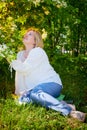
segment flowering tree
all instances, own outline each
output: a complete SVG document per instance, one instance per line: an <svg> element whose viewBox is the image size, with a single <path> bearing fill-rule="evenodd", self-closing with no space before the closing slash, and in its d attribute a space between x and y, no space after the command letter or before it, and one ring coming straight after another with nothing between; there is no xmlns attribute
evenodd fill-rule
<svg viewBox="0 0 87 130"><path fill-rule="evenodd" d="M9 64L10 64L13 59L15 59L16 54L11 50L10 50L8 46L5 45L7 44L4 44L0 45L0 60L2 60L2 58L5 58Z"/></svg>

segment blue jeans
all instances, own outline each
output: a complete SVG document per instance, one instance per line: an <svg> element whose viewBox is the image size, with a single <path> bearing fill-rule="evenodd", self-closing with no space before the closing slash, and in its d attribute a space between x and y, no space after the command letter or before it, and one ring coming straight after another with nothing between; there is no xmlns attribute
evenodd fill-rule
<svg viewBox="0 0 87 130"><path fill-rule="evenodd" d="M71 109L71 107L69 107L67 103L63 102L57 100L56 97L58 97L60 95L62 88L62 86L56 83L52 82L48 83L45 83L37 85L35 88L27 92L22 96L19 98L19 102L26 103L31 103L29 102L37 103L41 105L47 107L45 108L50 108L56 111L60 111L58 112L62 113L62 115L68 115L70 113Z"/></svg>

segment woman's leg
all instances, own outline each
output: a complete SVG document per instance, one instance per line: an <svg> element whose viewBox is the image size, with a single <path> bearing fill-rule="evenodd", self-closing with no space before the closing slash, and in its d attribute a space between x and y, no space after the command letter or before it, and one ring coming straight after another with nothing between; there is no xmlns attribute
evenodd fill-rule
<svg viewBox="0 0 87 130"><path fill-rule="evenodd" d="M59 96L62 90L62 85L56 84L58 83L50 82L48 83L43 83L36 86L32 91L35 92L39 90L43 90L42 91L47 93L56 98L57 97Z"/></svg>
<svg viewBox="0 0 87 130"><path fill-rule="evenodd" d="M38 85L32 90L30 90L28 91L19 98L19 102L22 103L29 103L31 101L30 96L30 95L33 90L34 93L38 91L39 90L41 90L49 94L54 97L58 97L60 95L62 88L62 86L56 83L52 82L48 83L45 83Z"/></svg>
<svg viewBox="0 0 87 130"><path fill-rule="evenodd" d="M57 100L55 97L59 96L62 88L59 84L53 83L44 83L46 84L41 84L36 87L32 90L30 96L30 100L31 98L33 102L41 104L41 105L46 107L47 108L51 108L52 109L60 112L64 115L68 115L70 113L71 109L71 107L70 107L65 103Z"/></svg>
<svg viewBox="0 0 87 130"><path fill-rule="evenodd" d="M21 95L18 100L20 104L24 104L32 102L30 98L30 95L32 90L27 91L24 95L23 93L22 97Z"/></svg>
<svg viewBox="0 0 87 130"><path fill-rule="evenodd" d="M28 103L33 102L41 104L41 105L47 107L45 108L50 108L54 110L58 111L64 115L68 115L68 113L71 117L76 118L81 121L84 122L85 118L85 115L87 114L77 111L71 111L73 110L66 102L62 101L59 101L55 98L59 96L62 89L61 86L55 83L47 83L45 84L41 84L34 88L34 89L27 92L22 96L19 98L19 102L22 103Z"/></svg>

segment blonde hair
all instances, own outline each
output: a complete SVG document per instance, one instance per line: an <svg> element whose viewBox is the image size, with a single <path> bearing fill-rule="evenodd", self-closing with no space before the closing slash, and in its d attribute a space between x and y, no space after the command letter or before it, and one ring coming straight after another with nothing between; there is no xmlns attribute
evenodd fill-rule
<svg viewBox="0 0 87 130"><path fill-rule="evenodd" d="M43 46L43 41L42 36L40 32L37 28L31 27L33 28L29 28L27 31L27 32L32 31L34 31L35 41L37 47L39 47L43 48L44 44Z"/></svg>

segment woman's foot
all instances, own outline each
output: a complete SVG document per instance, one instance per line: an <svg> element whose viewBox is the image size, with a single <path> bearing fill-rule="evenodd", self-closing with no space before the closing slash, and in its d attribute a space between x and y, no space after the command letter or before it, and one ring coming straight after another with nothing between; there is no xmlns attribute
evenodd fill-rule
<svg viewBox="0 0 87 130"><path fill-rule="evenodd" d="M74 104L67 104L71 107L72 111L76 111L76 108Z"/></svg>
<svg viewBox="0 0 87 130"><path fill-rule="evenodd" d="M70 116L77 119L82 122L84 122L85 121L86 113L85 113L78 111L71 111Z"/></svg>

